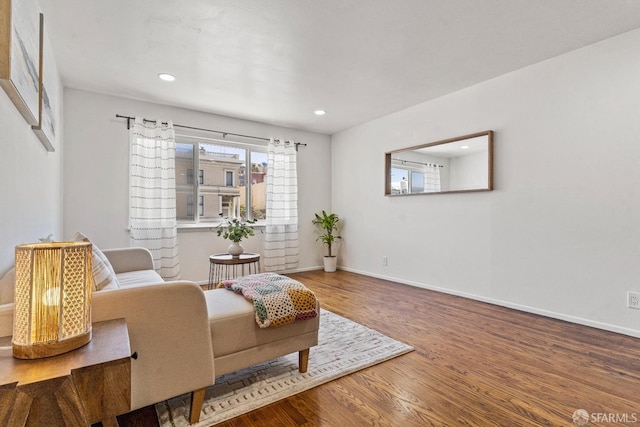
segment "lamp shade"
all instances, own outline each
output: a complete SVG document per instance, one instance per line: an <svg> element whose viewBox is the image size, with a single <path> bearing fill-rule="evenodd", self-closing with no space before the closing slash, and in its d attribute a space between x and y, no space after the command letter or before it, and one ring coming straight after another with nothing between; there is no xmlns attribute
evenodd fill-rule
<svg viewBox="0 0 640 427"><path fill-rule="evenodd" d="M70 351L87 344L91 339L91 294L93 283L91 263L92 255L92 244L88 242L58 242L56 243L36 243L16 246L15 253L15 303L13 337L13 356L22 359L33 359L52 356Z"/></svg>

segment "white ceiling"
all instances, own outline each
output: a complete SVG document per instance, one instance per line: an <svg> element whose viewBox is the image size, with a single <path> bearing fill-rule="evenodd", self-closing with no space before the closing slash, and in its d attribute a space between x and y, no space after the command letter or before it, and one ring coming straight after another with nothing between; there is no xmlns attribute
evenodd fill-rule
<svg viewBox="0 0 640 427"><path fill-rule="evenodd" d="M330 134L475 84L546 59L640 27L640 1L632 0L190 0L40 0L46 27L65 86ZM158 80L157 73L170 72L178 78L173 84ZM328 110L326 116L314 116L313 111L320 108Z"/></svg>

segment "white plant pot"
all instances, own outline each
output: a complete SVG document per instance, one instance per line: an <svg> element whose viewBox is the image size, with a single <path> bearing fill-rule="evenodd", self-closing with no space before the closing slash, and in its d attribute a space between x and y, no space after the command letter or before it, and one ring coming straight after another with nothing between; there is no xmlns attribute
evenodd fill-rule
<svg viewBox="0 0 640 427"><path fill-rule="evenodd" d="M232 255L232 258L239 258L240 254L244 253L244 249L242 246L239 242L233 242L228 248L228 253Z"/></svg>
<svg viewBox="0 0 640 427"><path fill-rule="evenodd" d="M327 272L334 272L336 271L337 263L337 256L325 256L324 259L324 271Z"/></svg>

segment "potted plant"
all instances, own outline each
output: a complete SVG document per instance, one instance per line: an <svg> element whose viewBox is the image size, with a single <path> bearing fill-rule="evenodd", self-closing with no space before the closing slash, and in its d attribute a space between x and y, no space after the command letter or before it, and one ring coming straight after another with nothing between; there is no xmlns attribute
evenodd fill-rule
<svg viewBox="0 0 640 427"><path fill-rule="evenodd" d="M254 235L254 231L253 227L249 225L255 223L255 220L249 220L243 222L235 218L226 218L224 223L217 226L217 235L229 240L233 242L227 249L228 253L232 255L233 258L238 258L244 251L244 249L240 243L242 240Z"/></svg>
<svg viewBox="0 0 640 427"><path fill-rule="evenodd" d="M319 225L323 232L317 239L322 241L328 248L328 255L324 257L324 271L329 272L336 272L337 257L333 255L332 248L336 239L341 239L341 235L333 234L338 232L338 228L337 224L340 220L337 214L333 213L329 214L323 210L321 214L315 214L314 224Z"/></svg>

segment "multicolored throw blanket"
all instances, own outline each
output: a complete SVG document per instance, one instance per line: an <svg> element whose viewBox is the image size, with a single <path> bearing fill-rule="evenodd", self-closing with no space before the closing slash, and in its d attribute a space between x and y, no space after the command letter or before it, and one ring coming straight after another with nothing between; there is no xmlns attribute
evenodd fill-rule
<svg viewBox="0 0 640 427"><path fill-rule="evenodd" d="M260 328L275 327L286 325L295 321L314 318L318 315L316 298L312 291L307 288L301 283L288 277L273 273L259 273L235 279L223 281L218 284L218 288L224 288L243 295L247 299L254 303L256 321Z"/></svg>

